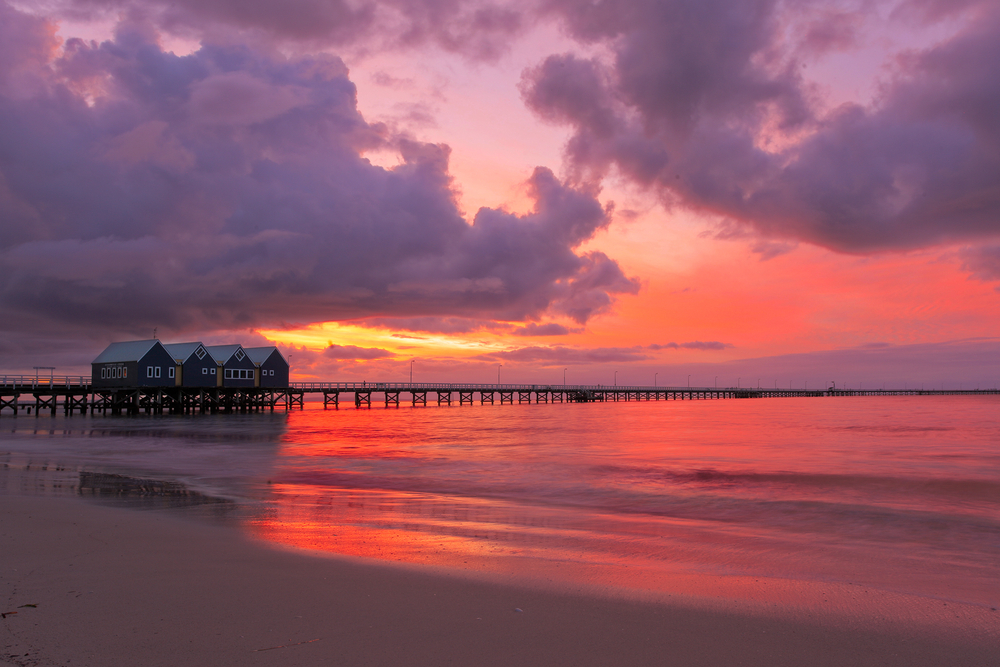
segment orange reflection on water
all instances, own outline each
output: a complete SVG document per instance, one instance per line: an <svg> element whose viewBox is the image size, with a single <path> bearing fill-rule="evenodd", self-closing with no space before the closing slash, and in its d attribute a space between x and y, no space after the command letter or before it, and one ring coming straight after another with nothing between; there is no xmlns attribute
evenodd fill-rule
<svg viewBox="0 0 1000 667"><path fill-rule="evenodd" d="M924 595L986 601L996 589L995 552L976 535L997 516L991 474L977 464L990 456L995 428L995 402L903 398L881 399L770 399L766 401L680 401L665 403L527 405L291 412L271 471L267 494L268 508L248 524L255 537L292 548L576 585L728 597L759 596L759 582L785 581L785 600L793 583L847 582Z"/></svg>
<svg viewBox="0 0 1000 667"><path fill-rule="evenodd" d="M269 541L296 548L385 560L453 566L490 556L517 553L505 545L496 528L470 519L464 521L443 509L442 499L426 499L417 494L373 490L312 488L306 485L273 484L274 511L251 522L254 534Z"/></svg>

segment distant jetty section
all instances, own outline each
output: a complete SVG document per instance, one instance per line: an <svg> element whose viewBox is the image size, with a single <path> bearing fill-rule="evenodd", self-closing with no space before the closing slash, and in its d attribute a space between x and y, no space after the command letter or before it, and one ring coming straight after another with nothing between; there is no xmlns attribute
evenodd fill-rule
<svg viewBox="0 0 1000 667"><path fill-rule="evenodd" d="M582 385L429 383L309 382L293 382L284 387L95 386L90 377L45 377L17 375L0 375L0 415L9 410L13 414L65 413L141 414L241 413L303 408L305 394L322 394L324 408L339 408L343 396L359 408L369 408L382 402L386 408L408 403L414 406L445 405L602 402L744 399L784 397L836 397L855 396L1000 394L998 389L941 390L910 389L863 389L829 388L817 390L800 389Z"/></svg>

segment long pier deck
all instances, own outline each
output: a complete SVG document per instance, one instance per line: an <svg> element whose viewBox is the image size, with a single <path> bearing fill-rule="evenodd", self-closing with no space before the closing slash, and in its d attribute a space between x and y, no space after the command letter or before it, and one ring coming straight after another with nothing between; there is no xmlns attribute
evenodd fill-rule
<svg viewBox="0 0 1000 667"><path fill-rule="evenodd" d="M9 409L14 414L65 413L160 414L256 412L266 410L303 408L305 394L322 394L324 408L339 409L342 396L347 395L356 408L369 408L382 402L386 408L408 403L414 406L447 405L538 403L662 401L673 400L715 400L741 398L1000 394L998 389L938 390L912 389L850 389L844 388L808 389L577 385L434 383L296 382L286 388L178 387L140 387L114 388L94 387L89 377L38 378L33 376L0 376L0 414Z"/></svg>

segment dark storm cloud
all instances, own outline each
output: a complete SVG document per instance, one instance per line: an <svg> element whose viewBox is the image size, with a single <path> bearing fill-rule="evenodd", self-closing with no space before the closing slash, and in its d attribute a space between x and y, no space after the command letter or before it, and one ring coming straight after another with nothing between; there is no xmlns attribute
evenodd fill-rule
<svg viewBox="0 0 1000 667"><path fill-rule="evenodd" d="M614 168L636 183L658 192L667 204L680 203L737 222L768 238L809 242L840 251L864 253L1000 236L1000 81L994 65L1000 61L1000 13L994 3L965 3L962 9L975 15L955 37L923 50L898 57L875 105L848 104L821 114L795 54L846 48L858 37L850 17L832 17L825 26L817 26L814 2L781 3L770 0L603 0L582 5L566 0L551 0L545 5L578 40L608 45L614 55L610 62L567 54L551 56L524 74L521 91L527 104L543 118L574 127L565 153L578 180L596 182ZM913 3L926 21L940 16L939 2Z"/></svg>
<svg viewBox="0 0 1000 667"><path fill-rule="evenodd" d="M6 32L0 59L0 245L0 299L7 327L28 316L90 328L130 331L252 327L272 323L396 316L520 320L550 311L582 322L611 306L615 294L635 292L639 286L603 253L574 251L610 220L590 190L568 188L546 169L538 168L527 183L536 209L524 216L483 208L470 226L458 212L448 168L449 147L412 141L365 122L357 110L355 88L342 61L329 56L287 59L243 46L206 45L184 58L162 52L148 23L130 21L119 24L115 40L99 44L70 40L63 54L53 55L50 25L0 4L0 28ZM371 164L359 154L373 148L398 150L404 163L390 171Z"/></svg>

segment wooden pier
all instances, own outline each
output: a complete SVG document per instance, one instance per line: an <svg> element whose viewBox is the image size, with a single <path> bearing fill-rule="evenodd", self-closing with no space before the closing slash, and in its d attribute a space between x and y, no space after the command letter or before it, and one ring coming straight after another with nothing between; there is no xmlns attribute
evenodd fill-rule
<svg viewBox="0 0 1000 667"><path fill-rule="evenodd" d="M482 404L613 402L685 400L713 400L741 398L919 395L945 395L1000 394L998 389L952 390L897 389L854 389L832 388L816 390L802 389L634 386L598 385L486 384L444 383L349 383L301 382L291 384L296 390L311 394L323 393L324 408L339 408L342 395L348 395L356 408L370 408L380 395L385 407L398 407L405 394L412 406L427 406L429 394L438 405L465 405Z"/></svg>
<svg viewBox="0 0 1000 667"><path fill-rule="evenodd" d="M188 387L142 387L94 388L89 377L39 378L27 376L0 376L0 414L9 409L15 414L22 413L38 415L44 411L54 415L58 412L68 415L77 413L128 414L167 414L257 412L266 410L303 408L303 392L293 387L284 388Z"/></svg>
<svg viewBox="0 0 1000 667"><path fill-rule="evenodd" d="M411 406L444 405L559 403L745 399L749 398L1000 394L997 389L939 390L909 389L859 389L831 388L816 390L796 389L579 385L434 383L300 382L286 388L170 387L94 388L89 377L38 378L31 376L0 376L0 415L8 410L14 414L87 414L176 414L254 412L303 408L305 394L322 394L324 408L339 409L342 395L357 408L370 408L381 403L387 408L410 402Z"/></svg>

